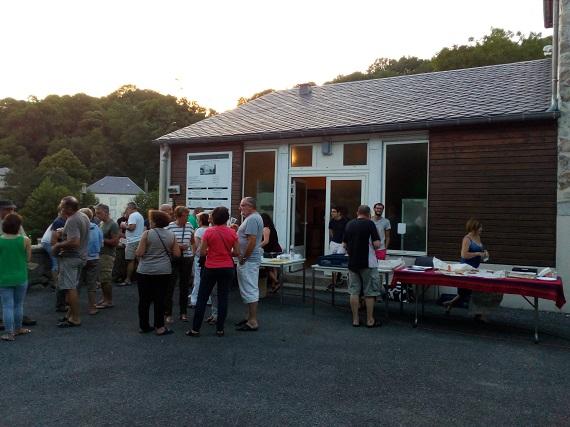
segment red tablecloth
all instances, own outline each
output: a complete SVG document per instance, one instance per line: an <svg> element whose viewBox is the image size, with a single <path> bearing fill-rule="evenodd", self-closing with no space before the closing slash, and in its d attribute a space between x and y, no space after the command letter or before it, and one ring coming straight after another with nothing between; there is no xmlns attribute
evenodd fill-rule
<svg viewBox="0 0 570 427"><path fill-rule="evenodd" d="M431 270L423 272L411 271L402 268L394 271L391 287L398 283L406 285L435 286L445 286L470 289L480 292L493 292L507 294L514 294L545 299L555 301L557 307L561 308L566 302L563 290L563 284L560 276L554 281L546 281L535 279L501 278L502 279L475 277L473 276L453 276L447 275Z"/></svg>

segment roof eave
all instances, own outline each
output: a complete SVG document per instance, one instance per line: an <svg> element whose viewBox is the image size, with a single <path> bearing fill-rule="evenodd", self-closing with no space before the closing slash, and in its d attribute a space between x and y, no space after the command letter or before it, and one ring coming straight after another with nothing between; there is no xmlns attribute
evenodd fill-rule
<svg viewBox="0 0 570 427"><path fill-rule="evenodd" d="M191 143L202 144L216 142L229 142L252 141L258 140L304 138L309 137L386 132L424 130L436 128L485 124L492 124L546 120L556 120L560 115L560 111L545 111L541 112L520 113L490 116L466 117L462 118L427 120L386 124L347 126L307 129L302 129L287 131L266 132L247 134L224 135L187 138L157 138L153 143L173 145Z"/></svg>

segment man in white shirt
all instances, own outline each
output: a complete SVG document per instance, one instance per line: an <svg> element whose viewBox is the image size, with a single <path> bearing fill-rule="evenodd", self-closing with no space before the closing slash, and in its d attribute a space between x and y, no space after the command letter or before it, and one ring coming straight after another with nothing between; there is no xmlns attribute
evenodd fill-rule
<svg viewBox="0 0 570 427"><path fill-rule="evenodd" d="M124 282L118 285L121 286L127 286L132 284L132 278L136 265L136 258L135 254L144 231L144 218L138 211L138 207L135 202L129 202L127 205L126 212L128 216L128 221L121 223L121 227L125 232L126 241L125 254L125 259L128 263L127 268L127 276Z"/></svg>

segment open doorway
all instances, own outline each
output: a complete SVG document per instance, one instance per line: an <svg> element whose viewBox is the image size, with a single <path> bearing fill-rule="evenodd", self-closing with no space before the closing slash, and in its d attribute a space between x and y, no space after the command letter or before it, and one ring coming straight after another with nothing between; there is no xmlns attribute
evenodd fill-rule
<svg viewBox="0 0 570 427"><path fill-rule="evenodd" d="M325 237L326 199L326 177L294 177L292 181L293 194L291 239L293 248L304 256L310 263L314 263L318 257L324 253Z"/></svg>
<svg viewBox="0 0 570 427"><path fill-rule="evenodd" d="M291 183L293 196L291 210L291 246L305 257L309 263L315 263L318 257L327 253L329 238L328 229L329 211L331 206L340 207L345 215L350 219L355 217L357 208L361 203L364 181L362 177L341 177L337 178L325 177L293 177Z"/></svg>

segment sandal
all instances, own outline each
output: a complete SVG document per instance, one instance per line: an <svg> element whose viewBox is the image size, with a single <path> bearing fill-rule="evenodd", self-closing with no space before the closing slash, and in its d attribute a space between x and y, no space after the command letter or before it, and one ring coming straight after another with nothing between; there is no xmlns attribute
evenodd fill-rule
<svg viewBox="0 0 570 427"><path fill-rule="evenodd" d="M64 321L62 321L57 324L57 327L62 328L78 327L81 326L81 322L77 324L72 322L67 319Z"/></svg>
<svg viewBox="0 0 570 427"><path fill-rule="evenodd" d="M174 331L170 329L166 328L165 328L164 332L160 333L156 333L157 336L170 335L174 333Z"/></svg>
<svg viewBox="0 0 570 427"><path fill-rule="evenodd" d="M198 337L200 336L200 332L199 331L197 332L190 329L185 332L185 335L191 337Z"/></svg>
<svg viewBox="0 0 570 427"><path fill-rule="evenodd" d="M188 322L188 318L187 315L180 315L179 319L184 322Z"/></svg>
<svg viewBox="0 0 570 427"><path fill-rule="evenodd" d="M12 334L8 333L10 334L5 334L1 336L0 337L1 340L8 341L15 341L15 334Z"/></svg>
<svg viewBox="0 0 570 427"><path fill-rule="evenodd" d="M98 309L102 309L113 308L113 304L105 303L106 302L101 302L97 304L96 304L95 308Z"/></svg>
<svg viewBox="0 0 570 427"><path fill-rule="evenodd" d="M382 326L382 322L375 320L373 324L369 325L370 324L366 324L366 328L377 328Z"/></svg>
<svg viewBox="0 0 570 427"><path fill-rule="evenodd" d="M247 322L240 327L236 328L237 331L242 331L253 332L258 330L258 327L251 327Z"/></svg>
<svg viewBox="0 0 570 427"><path fill-rule="evenodd" d="M247 324L248 320L249 319L244 319L234 324L237 327L242 326L246 324Z"/></svg>
<svg viewBox="0 0 570 427"><path fill-rule="evenodd" d="M24 328L20 328L20 329L16 331L15 335L17 336L20 335L24 335L29 334L33 331L30 329Z"/></svg>

